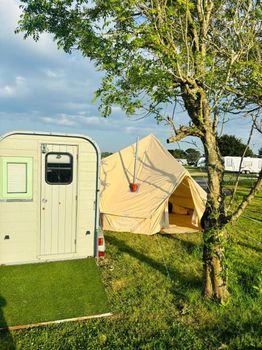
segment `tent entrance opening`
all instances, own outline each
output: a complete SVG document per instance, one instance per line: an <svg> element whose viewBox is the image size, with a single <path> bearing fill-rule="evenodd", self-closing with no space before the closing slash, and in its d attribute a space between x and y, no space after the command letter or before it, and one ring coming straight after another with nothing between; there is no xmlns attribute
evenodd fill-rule
<svg viewBox="0 0 262 350"><path fill-rule="evenodd" d="M195 207L192 196L189 184L186 176L181 183L169 198L168 203L168 218L169 226L163 230L166 232L167 230L173 233L178 232L190 232L199 231L200 229L199 225L196 221Z"/></svg>

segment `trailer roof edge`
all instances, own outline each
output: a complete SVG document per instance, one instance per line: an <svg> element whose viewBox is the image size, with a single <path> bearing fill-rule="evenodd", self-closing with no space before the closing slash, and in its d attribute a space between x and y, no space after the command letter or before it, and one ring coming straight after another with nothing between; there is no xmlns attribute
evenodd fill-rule
<svg viewBox="0 0 262 350"><path fill-rule="evenodd" d="M91 138L83 134L73 134L52 132L32 131L26 131L16 130L14 131L8 132L2 135L0 135L0 142L4 139L12 135L17 135L15 134L22 135L31 135L48 136L67 137L72 137L84 139L88 141L94 145L99 154L101 153L100 148L96 142Z"/></svg>

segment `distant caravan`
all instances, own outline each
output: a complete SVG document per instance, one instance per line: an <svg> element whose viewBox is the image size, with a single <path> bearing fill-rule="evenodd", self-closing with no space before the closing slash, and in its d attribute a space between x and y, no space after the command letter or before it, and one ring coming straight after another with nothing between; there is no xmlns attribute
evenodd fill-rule
<svg viewBox="0 0 262 350"><path fill-rule="evenodd" d="M206 161L205 157L200 157L197 163L197 167L202 168L206 167Z"/></svg>
<svg viewBox="0 0 262 350"><path fill-rule="evenodd" d="M262 159L258 158L244 157L241 166L241 170L240 167L241 157L226 156L225 158L224 156L224 161L225 171L234 172L239 172L239 168L241 173L245 173L247 174L251 173L255 173L257 174L261 171L262 165Z"/></svg>
<svg viewBox="0 0 262 350"><path fill-rule="evenodd" d="M257 174L261 171L262 167L262 158L258 158L244 157L241 165L241 169L240 170L241 157L230 156L226 156L222 158L224 159L224 167L225 171L232 172L239 172L249 174L249 173L253 173ZM201 157L197 163L197 167L205 167L206 165L206 161L205 157Z"/></svg>

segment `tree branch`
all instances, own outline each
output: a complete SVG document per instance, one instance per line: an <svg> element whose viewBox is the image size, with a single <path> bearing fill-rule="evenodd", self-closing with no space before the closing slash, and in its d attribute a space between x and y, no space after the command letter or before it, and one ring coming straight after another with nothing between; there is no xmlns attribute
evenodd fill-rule
<svg viewBox="0 0 262 350"><path fill-rule="evenodd" d="M248 149L255 126L256 118L252 120L253 121L249 136L248 140L240 161L239 168L236 181L233 192L231 196L231 197L227 210L229 210L232 205L236 192L238 187L241 171L242 164L246 153Z"/></svg>
<svg viewBox="0 0 262 350"><path fill-rule="evenodd" d="M262 186L262 170L261 170L257 181L254 187L252 188L247 196L243 198L242 202L240 204L233 214L232 214L226 218L226 221L229 222L233 222L237 220L241 215L247 206L256 195L258 193Z"/></svg>
<svg viewBox="0 0 262 350"><path fill-rule="evenodd" d="M262 134L262 119L261 119L257 121L258 113L257 115L252 117L254 125L254 127L258 132Z"/></svg>
<svg viewBox="0 0 262 350"><path fill-rule="evenodd" d="M180 126L177 130L174 126L175 135L167 139L167 143L171 143L179 141L183 139L188 136L202 137L203 136L202 132L195 127L194 126L192 127Z"/></svg>

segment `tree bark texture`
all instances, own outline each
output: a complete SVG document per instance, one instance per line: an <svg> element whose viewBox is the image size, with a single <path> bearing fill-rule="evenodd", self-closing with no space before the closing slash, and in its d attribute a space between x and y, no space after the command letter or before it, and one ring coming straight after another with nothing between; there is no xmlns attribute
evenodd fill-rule
<svg viewBox="0 0 262 350"><path fill-rule="evenodd" d="M203 217L202 223L204 230L204 247L203 252L204 278L203 293L206 297L215 299L223 303L228 297L225 259L224 252L226 240L225 235L222 229L225 216L224 209L224 199L222 191L223 170L223 166L217 144L216 136L213 132L210 126L206 131L204 147L207 161L208 173L208 182L209 186L206 210Z"/></svg>
<svg viewBox="0 0 262 350"><path fill-rule="evenodd" d="M203 269L204 276L203 281L203 294L208 298L214 298L220 302L224 302L228 296L225 259L224 251L225 247L226 239L223 228L225 223L224 196L222 190L223 172L224 168L217 142L217 136L212 126L210 107L204 92L201 87L196 85L191 87L186 87L182 89L184 102L190 117L194 124L200 131L202 135L201 138L204 147L208 173L208 192L206 209L202 219L202 226L204 230Z"/></svg>
<svg viewBox="0 0 262 350"><path fill-rule="evenodd" d="M229 294L227 288L227 283L225 257L226 236L223 230L223 224L225 219L224 204L224 199L222 191L223 169L222 160L218 149L216 137L211 128L207 127L206 132L204 145L208 171L208 182L209 186L206 210L204 214L202 222L204 232L203 267L204 265L203 291L204 297L213 298L223 303L227 298Z"/></svg>
<svg viewBox="0 0 262 350"><path fill-rule="evenodd" d="M204 276L203 281L203 292L204 296L208 298L212 298L222 303L225 302L229 295L227 287L227 273L225 261L225 257L224 252L226 239L225 235L221 229L213 230L212 229L208 231L204 231L204 238L203 261L203 272Z"/></svg>

